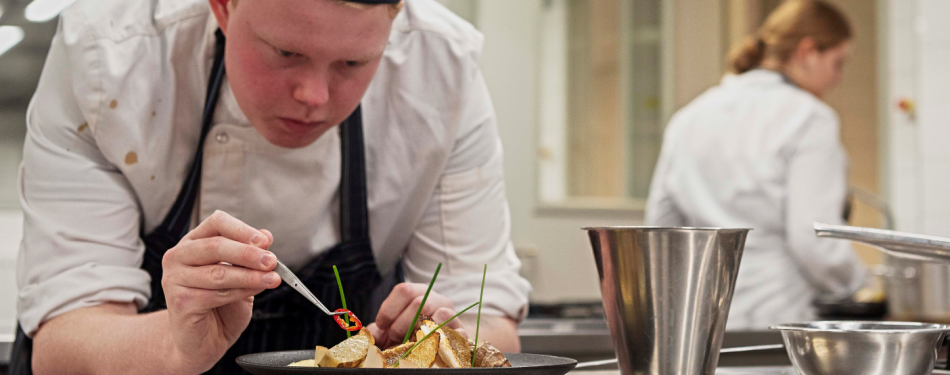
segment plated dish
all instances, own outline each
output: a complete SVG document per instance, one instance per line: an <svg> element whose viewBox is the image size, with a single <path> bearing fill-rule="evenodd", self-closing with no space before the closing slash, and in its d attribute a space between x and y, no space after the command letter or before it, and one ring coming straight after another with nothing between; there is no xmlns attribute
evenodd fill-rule
<svg viewBox="0 0 950 375"><path fill-rule="evenodd" d="M476 348L474 340L469 340L453 329L437 324L431 320L424 318L413 334L414 340L383 350L377 347L373 335L364 327L358 333L330 349L320 346L315 347L314 357L287 364L292 367L350 368L472 368L512 367L510 363L502 352L487 342L480 342Z"/></svg>
<svg viewBox="0 0 950 375"><path fill-rule="evenodd" d="M242 368L255 375L300 375L304 374L319 375L441 375L445 374L466 375L564 375L573 369L577 363L574 359L536 354L514 353L504 353L512 367L474 368L432 368L428 369L416 368L334 368L312 367L287 367L289 363L314 358L315 350L299 350L250 354L237 358L237 362Z"/></svg>
<svg viewBox="0 0 950 375"><path fill-rule="evenodd" d="M421 313L441 267L439 263L419 307L402 344L384 350L378 347L373 336L347 308L339 275L336 280L340 286L342 309L336 310L343 315L334 315L337 324L347 332L348 338L330 348L319 346L312 350L287 351L251 354L237 358L237 364L253 374L298 374L302 373L321 374L332 372L338 374L410 373L455 372L461 371L474 374L562 375L574 368L577 362L572 359L551 356L524 354L505 354L489 343L478 339L487 264L483 270L482 289L478 302L467 307L440 325ZM475 306L479 306L474 339L470 339L445 325Z"/></svg>

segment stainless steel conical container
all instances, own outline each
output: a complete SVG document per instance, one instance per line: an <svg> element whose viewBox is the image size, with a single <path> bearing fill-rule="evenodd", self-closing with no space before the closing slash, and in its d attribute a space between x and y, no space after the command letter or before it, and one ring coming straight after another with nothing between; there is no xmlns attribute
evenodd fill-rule
<svg viewBox="0 0 950 375"><path fill-rule="evenodd" d="M587 228L598 270L606 317L611 331L621 371L624 375L714 375L717 366L723 335L748 229L621 227Z"/></svg>

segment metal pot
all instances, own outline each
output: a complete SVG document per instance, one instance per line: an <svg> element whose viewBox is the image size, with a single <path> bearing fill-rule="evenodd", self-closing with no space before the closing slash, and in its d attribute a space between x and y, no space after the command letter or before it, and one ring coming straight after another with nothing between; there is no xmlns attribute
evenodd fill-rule
<svg viewBox="0 0 950 375"><path fill-rule="evenodd" d="M815 229L818 236L847 239L869 244L885 251L885 276L889 312L893 319L938 322L950 322L950 253L950 239L938 237L918 235L886 230L843 226L838 226L816 223Z"/></svg>
<svg viewBox="0 0 950 375"><path fill-rule="evenodd" d="M950 323L950 265L907 259L886 255L885 260L886 269L885 278L886 293L888 297L888 310L891 318L899 320Z"/></svg>

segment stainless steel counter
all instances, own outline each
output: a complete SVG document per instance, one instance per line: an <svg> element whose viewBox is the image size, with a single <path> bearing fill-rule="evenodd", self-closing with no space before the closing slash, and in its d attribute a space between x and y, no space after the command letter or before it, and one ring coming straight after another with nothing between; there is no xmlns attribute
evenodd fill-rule
<svg viewBox="0 0 950 375"><path fill-rule="evenodd" d="M605 321L600 319L528 319L518 327L523 352L562 356L576 359L581 362L612 358L615 356L611 335ZM724 354L720 356L720 366L781 366L790 365L787 353L783 350L760 351L762 352ZM730 331L725 334L723 346L725 348L759 345L782 344L781 333L770 331Z"/></svg>

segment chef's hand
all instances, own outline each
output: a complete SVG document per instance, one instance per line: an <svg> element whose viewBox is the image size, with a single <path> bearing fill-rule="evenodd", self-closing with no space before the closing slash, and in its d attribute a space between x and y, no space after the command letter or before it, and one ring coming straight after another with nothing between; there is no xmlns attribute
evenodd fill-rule
<svg viewBox="0 0 950 375"><path fill-rule="evenodd" d="M163 258L163 273L162 284L166 300L175 354L186 367L209 368L222 357L248 325L252 314L253 296L266 289L278 287L281 281L278 275L273 271L278 261L273 254L266 250L274 240L272 234L266 230L258 230L221 211L217 211L182 239L175 247L167 251Z"/></svg>
<svg viewBox="0 0 950 375"><path fill-rule="evenodd" d="M415 283L401 283L396 286L381 306L375 322L366 327L374 336L378 347L387 348L402 343L419 308L428 285ZM421 315L430 316L435 322L441 324L456 314L453 304L448 298L432 291L429 295ZM457 318L445 326L458 330L465 335L461 322Z"/></svg>

